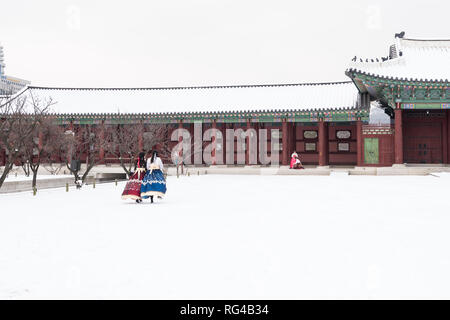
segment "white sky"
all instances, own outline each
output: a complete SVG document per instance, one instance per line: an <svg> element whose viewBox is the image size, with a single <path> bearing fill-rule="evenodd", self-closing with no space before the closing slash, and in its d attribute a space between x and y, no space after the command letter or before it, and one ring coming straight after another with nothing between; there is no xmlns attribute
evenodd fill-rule
<svg viewBox="0 0 450 320"><path fill-rule="evenodd" d="M31 80L32 85L126 87L210 85L268 83L318 82L348 80L344 74L347 64L353 56L372 57L386 56L395 33L404 30L408 38L450 38L450 29L448 25L449 1L436 0L380 1L360 1L236 0L169 0L125 1L51 0L30 1L21 0L5 1L0 4L0 41L4 46L7 74Z"/></svg>

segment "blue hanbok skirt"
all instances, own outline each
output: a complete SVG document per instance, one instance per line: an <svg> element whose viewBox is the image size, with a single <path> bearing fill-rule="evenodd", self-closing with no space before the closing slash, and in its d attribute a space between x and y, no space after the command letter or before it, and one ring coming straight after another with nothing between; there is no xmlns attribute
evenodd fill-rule
<svg viewBox="0 0 450 320"><path fill-rule="evenodd" d="M162 171L158 169L154 169L152 170L148 170L143 179L141 186L141 197L144 199L148 198L151 196L158 196L163 197L166 192L166 182Z"/></svg>

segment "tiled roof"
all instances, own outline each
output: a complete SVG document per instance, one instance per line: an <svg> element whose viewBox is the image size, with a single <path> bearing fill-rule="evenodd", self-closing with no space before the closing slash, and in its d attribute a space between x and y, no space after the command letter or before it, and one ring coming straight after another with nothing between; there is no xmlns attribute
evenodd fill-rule
<svg viewBox="0 0 450 320"><path fill-rule="evenodd" d="M360 61L356 56L346 72L354 71L379 77L398 79L402 79L412 81L438 81L447 82L450 78L450 40L418 40L412 39L396 38L396 45L392 48L394 55L391 59L371 59Z"/></svg>
<svg viewBox="0 0 450 320"><path fill-rule="evenodd" d="M51 97L56 103L53 107L54 112L62 114L75 113L174 113L205 112L235 112L277 110L310 110L356 108L357 100L357 90L353 83L349 82L341 82L310 84L260 85L197 87L155 88L55 88L31 87L23 94L33 93L33 95L45 98Z"/></svg>

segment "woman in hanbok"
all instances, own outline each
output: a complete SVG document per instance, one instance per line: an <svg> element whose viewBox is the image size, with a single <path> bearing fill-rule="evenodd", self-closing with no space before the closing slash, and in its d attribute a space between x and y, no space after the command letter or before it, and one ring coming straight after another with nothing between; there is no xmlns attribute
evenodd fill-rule
<svg viewBox="0 0 450 320"><path fill-rule="evenodd" d="M298 154L294 151L295 152L291 155L290 168L291 169L304 169L304 168L299 158Z"/></svg>
<svg viewBox="0 0 450 320"><path fill-rule="evenodd" d="M125 200L129 199L134 200L138 203L142 202L141 193L141 187L142 181L145 175L146 170L145 153L141 152L138 157L135 163L134 173L133 173L128 181L122 194L122 199Z"/></svg>
<svg viewBox="0 0 450 320"><path fill-rule="evenodd" d="M163 172L163 164L161 160L158 156L157 151L153 151L152 156L147 161L147 168L148 170L143 180L141 188L141 196L143 199L150 198L153 204L153 197L156 196L162 198L166 192L166 183Z"/></svg>

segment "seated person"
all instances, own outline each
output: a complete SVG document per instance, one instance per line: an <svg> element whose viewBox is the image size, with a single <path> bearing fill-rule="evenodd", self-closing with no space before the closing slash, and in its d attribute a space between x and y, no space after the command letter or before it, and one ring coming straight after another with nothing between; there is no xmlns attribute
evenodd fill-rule
<svg viewBox="0 0 450 320"><path fill-rule="evenodd" d="M299 158L298 154L294 151L295 152L291 155L290 168L291 169L304 169L304 168Z"/></svg>

